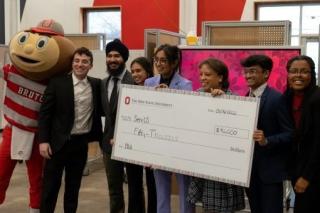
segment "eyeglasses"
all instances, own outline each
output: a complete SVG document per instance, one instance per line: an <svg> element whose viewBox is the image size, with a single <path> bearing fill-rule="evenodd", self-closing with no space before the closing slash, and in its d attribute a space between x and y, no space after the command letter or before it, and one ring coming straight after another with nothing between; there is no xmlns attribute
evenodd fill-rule
<svg viewBox="0 0 320 213"><path fill-rule="evenodd" d="M164 65L168 63L168 59L164 58L155 58L154 56L153 61L153 63L156 64L161 63L159 64Z"/></svg>
<svg viewBox="0 0 320 213"><path fill-rule="evenodd" d="M255 75L256 74L258 70L255 68L246 68L242 71L242 75L244 76L251 75Z"/></svg>
<svg viewBox="0 0 320 213"><path fill-rule="evenodd" d="M311 71L307 69L289 69L288 72L289 74L294 75L307 75L311 73Z"/></svg>

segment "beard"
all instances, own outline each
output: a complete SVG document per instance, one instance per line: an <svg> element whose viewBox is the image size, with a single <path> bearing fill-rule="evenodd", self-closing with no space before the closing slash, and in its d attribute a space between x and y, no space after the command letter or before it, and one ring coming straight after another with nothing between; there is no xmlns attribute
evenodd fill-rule
<svg viewBox="0 0 320 213"><path fill-rule="evenodd" d="M107 64L107 73L112 76L118 76L123 72L125 67L125 63L121 63L118 68L111 68L109 64Z"/></svg>

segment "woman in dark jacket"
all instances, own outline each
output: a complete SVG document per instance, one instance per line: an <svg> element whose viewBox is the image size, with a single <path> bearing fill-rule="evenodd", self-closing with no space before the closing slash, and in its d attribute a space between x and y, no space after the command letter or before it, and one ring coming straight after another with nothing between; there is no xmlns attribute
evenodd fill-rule
<svg viewBox="0 0 320 213"><path fill-rule="evenodd" d="M153 77L153 67L151 62L145 57L139 57L134 59L131 63L130 68L132 76L136 85L138 85L143 86L146 79L152 77ZM145 167L146 174L147 194L147 213L156 213L157 204L155 180L154 179L153 171L151 168Z"/></svg>
<svg viewBox="0 0 320 213"><path fill-rule="evenodd" d="M295 124L295 132L292 153L289 170L292 178L292 184L296 194L295 203L295 213L317 212L319 211L320 191L320 91L316 84L315 64L310 57L302 55L290 59L287 64L288 78L288 90L284 93Z"/></svg>

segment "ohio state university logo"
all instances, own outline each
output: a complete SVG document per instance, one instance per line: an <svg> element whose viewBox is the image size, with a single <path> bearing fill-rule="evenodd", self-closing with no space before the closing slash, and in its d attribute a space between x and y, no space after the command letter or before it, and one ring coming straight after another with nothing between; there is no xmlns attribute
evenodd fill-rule
<svg viewBox="0 0 320 213"><path fill-rule="evenodd" d="M130 104L130 97L126 96L124 100L124 101L126 105Z"/></svg>

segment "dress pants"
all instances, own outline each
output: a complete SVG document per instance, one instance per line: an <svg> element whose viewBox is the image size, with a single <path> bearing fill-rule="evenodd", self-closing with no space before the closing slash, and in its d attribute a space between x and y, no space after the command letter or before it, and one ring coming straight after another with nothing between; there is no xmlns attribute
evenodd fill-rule
<svg viewBox="0 0 320 213"><path fill-rule="evenodd" d="M78 202L78 198L81 182L84 167L85 167L87 159L88 147L88 140L87 135L77 135L75 136L71 136L71 139L66 142L62 149L52 155L50 160L46 160L44 171L43 186L43 191L42 195L40 213L54 213L55 208L59 191L61 185L61 181L64 170L65 172L65 181L64 204L64 213L76 213Z"/></svg>
<svg viewBox="0 0 320 213"><path fill-rule="evenodd" d="M110 213L123 213L125 210L123 190L124 165L127 173L128 183L128 192L129 190L128 197L129 195L128 202L128 213L141 213L145 212L145 207L143 185L143 167L138 165L130 164L111 159L111 155L104 153L104 161L106 172L108 184L110 201Z"/></svg>
<svg viewBox="0 0 320 213"><path fill-rule="evenodd" d="M294 212L296 213L319 212L319 207L320 197L319 199L320 191L320 182L318 179L317 181L311 182L304 193L295 193L296 197L295 195ZM293 181L293 187L295 184L296 180Z"/></svg>
<svg viewBox="0 0 320 213"><path fill-rule="evenodd" d="M29 182L29 197L30 201L29 206L34 209L40 209L40 202L42 179L43 159L40 154L37 141L35 139L33 146L31 155L29 160L26 161L27 170L28 174ZM12 175L17 162L16 160L12 160L10 155L12 130L9 126L4 128L2 135L2 141L0 144L0 200L0 204L4 202L7 188L8 188L10 181Z"/></svg>
<svg viewBox="0 0 320 213"><path fill-rule="evenodd" d="M156 188L154 176L153 169L149 168L145 168L146 177L147 193L147 213L156 213L157 211L157 205Z"/></svg>
<svg viewBox="0 0 320 213"><path fill-rule="evenodd" d="M253 173L252 173L251 177L250 186L249 188L246 188L246 193L248 197L249 202L251 211L251 213L283 213L283 184L282 182L276 183L263 183L258 176Z"/></svg>
<svg viewBox="0 0 320 213"><path fill-rule="evenodd" d="M171 211L171 178L172 174L176 174L175 175L177 179L179 189L180 207L180 213L190 213L194 212L194 210L193 206L186 201L190 179L190 177L185 175L174 173L173 173L161 170L154 170L154 175L156 184L157 198L157 213L170 213Z"/></svg>

